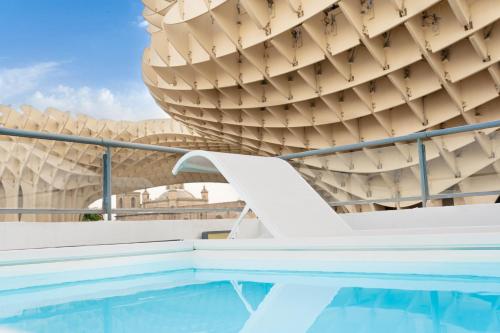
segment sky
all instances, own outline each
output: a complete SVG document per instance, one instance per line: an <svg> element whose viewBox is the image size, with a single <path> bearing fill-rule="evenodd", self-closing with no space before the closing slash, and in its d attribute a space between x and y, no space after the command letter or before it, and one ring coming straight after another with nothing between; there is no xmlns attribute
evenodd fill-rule
<svg viewBox="0 0 500 333"><path fill-rule="evenodd" d="M18 108L21 104L28 104L42 110L52 107L75 114L83 113L99 119L113 119L134 120L169 117L154 102L142 81L141 72L142 51L151 43L146 29L147 24L142 17L143 6L141 0L0 0L0 103ZM231 201L237 199L236 193L226 184L207 184L211 202ZM190 184L185 187L198 197L203 184ZM164 191L164 186L151 191L155 197Z"/></svg>
<svg viewBox="0 0 500 333"><path fill-rule="evenodd" d="M23 104L29 104L37 108L44 109L49 106L74 113L83 113L99 118L130 119L161 118L168 117L155 103L147 91L141 79L141 59L143 50L149 43L149 35L146 30L147 25L141 15L143 6L140 0L0 0L0 103L17 107Z"/></svg>

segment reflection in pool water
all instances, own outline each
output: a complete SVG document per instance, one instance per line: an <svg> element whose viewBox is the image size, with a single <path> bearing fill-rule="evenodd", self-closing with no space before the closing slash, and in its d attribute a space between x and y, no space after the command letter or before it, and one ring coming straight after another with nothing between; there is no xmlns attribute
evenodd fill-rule
<svg viewBox="0 0 500 333"><path fill-rule="evenodd" d="M332 274L318 274L262 272L227 272L188 270L168 273L139 275L111 279L0 291L0 328L24 332L203 332L274 332L406 332L500 332L500 280L491 279L402 276L387 276Z"/></svg>

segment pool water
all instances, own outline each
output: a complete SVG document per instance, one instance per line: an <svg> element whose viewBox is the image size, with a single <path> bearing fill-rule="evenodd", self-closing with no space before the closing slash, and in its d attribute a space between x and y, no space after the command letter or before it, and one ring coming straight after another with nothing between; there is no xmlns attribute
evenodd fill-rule
<svg viewBox="0 0 500 333"><path fill-rule="evenodd" d="M254 332L258 333L329 332L402 332L406 333L417 332L500 332L500 279L469 277L452 278L448 277L331 274L229 271L184 270L180 271L128 276L116 278L66 283L0 291L0 332L48 332L52 333L103 332Z"/></svg>

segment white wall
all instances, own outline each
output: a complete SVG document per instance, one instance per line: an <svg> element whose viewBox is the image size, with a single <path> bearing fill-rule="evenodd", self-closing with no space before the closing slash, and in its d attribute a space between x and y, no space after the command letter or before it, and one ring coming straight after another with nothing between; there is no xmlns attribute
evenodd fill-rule
<svg viewBox="0 0 500 333"><path fill-rule="evenodd" d="M473 205L419 208L400 210L371 212L348 214L341 215L352 228L356 230L391 229L424 228L450 228L480 226L500 226L500 204L479 204Z"/></svg>
<svg viewBox="0 0 500 333"><path fill-rule="evenodd" d="M235 220L225 220L218 219L214 220L144 221L60 222L49 223L41 222L0 222L0 250L25 249L86 245L131 243L200 238L203 231L211 231L230 230ZM242 232L249 237L257 237L260 232L260 227L258 222L254 220L246 220L241 225Z"/></svg>
<svg viewBox="0 0 500 333"><path fill-rule="evenodd" d="M200 238L203 231L230 230L235 220L218 220L143 221L83 222L60 222L52 223L30 222L6 222L0 223L0 250L89 245L127 243L159 241L179 239L195 239ZM411 233L426 232L430 228L437 232L451 231L458 232L471 227L500 227L500 204L487 204L447 207L433 207L429 208L393 211L372 212L340 215L355 230L379 233L392 233L403 232L413 229ZM265 228L255 220L245 220L241 225L240 238L255 238L266 234Z"/></svg>

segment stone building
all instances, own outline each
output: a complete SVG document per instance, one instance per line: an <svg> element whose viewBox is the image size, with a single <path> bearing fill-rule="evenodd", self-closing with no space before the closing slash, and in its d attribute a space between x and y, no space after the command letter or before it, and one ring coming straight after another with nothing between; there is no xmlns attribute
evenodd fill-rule
<svg viewBox="0 0 500 333"><path fill-rule="evenodd" d="M148 191L138 192L131 192L118 194L116 204L118 209L132 209L137 208L150 209L181 208L194 208L201 209L201 211L191 212L165 213L130 213L118 214L116 218L119 220L179 220L202 219L212 219L235 218L239 217L239 210L243 209L245 203L242 201L236 201L217 203L209 203L209 192L204 186L200 193L201 197L197 197L185 189L183 184L168 185L165 192L155 199L151 199ZM250 212L247 217L255 217L254 213ZM211 211L214 209L220 209L223 211Z"/></svg>

